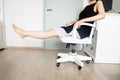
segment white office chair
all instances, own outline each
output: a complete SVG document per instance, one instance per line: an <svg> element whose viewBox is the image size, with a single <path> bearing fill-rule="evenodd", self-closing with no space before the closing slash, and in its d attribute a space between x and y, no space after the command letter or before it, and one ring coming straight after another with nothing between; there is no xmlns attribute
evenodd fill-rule
<svg viewBox="0 0 120 80"><path fill-rule="evenodd" d="M92 37L95 27L95 22L94 24L86 23L81 24L84 25L91 26L92 28L90 34L90 36L82 39L77 38L76 35L76 31L77 31L75 27L73 30L73 35L71 36L67 36L60 38L61 42L65 43L69 43L72 47L72 48L71 52L67 53L58 53L57 62L56 66L59 67L61 62L66 62L70 61L76 63L78 65L78 69L81 70L83 66L84 65L82 61L86 61L87 65L88 64L91 62L89 61L93 59L92 58L87 56L80 55L79 56L75 50L75 47L73 47L77 44L91 44L92 42Z"/></svg>

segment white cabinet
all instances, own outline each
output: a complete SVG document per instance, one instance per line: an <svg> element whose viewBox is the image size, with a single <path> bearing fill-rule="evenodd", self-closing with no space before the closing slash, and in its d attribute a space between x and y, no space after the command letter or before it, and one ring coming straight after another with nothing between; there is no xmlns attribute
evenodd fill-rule
<svg viewBox="0 0 120 80"><path fill-rule="evenodd" d="M104 19L97 21L97 27L95 31L94 32L93 37L92 44L88 44L84 45L84 46L83 50L89 55L93 58L95 63L119 63L120 65L120 14L112 13L106 13L106 15L105 19Z"/></svg>
<svg viewBox="0 0 120 80"><path fill-rule="evenodd" d="M4 21L4 17L3 12L4 14L3 9L3 0L0 0L0 49L5 48L5 34Z"/></svg>

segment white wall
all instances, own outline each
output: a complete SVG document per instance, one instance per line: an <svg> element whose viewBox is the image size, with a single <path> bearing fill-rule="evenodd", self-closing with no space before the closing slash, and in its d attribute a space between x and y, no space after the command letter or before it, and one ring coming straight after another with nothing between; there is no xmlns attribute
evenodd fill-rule
<svg viewBox="0 0 120 80"><path fill-rule="evenodd" d="M120 12L120 0L113 0L113 10L116 12Z"/></svg>
<svg viewBox="0 0 120 80"><path fill-rule="evenodd" d="M17 46L32 47L43 47L43 44L42 40L38 39L28 38L22 39L21 40L18 36L12 29L12 23L14 23L20 27L21 28L28 30L43 30L43 0L4 0L4 6L5 16L5 20L6 36L6 40L7 46Z"/></svg>

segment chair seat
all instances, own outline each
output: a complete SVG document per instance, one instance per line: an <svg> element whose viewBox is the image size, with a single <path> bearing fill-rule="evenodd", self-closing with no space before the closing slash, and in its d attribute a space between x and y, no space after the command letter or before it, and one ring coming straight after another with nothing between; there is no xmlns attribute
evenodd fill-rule
<svg viewBox="0 0 120 80"><path fill-rule="evenodd" d="M82 44L82 43L87 44L91 44L92 43L90 38L88 37L82 39L78 38L74 38L71 36L67 36L60 38L61 42L65 43L69 43Z"/></svg>

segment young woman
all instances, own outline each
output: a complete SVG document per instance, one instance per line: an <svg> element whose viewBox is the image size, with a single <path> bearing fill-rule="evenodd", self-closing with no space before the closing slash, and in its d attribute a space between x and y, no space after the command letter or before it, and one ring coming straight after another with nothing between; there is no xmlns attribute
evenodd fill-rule
<svg viewBox="0 0 120 80"><path fill-rule="evenodd" d="M81 11L80 15L79 13L79 18L77 20L66 23L64 26L58 28L52 29L45 31L27 31L22 29L18 27L14 24L11 26L13 26L13 30L22 38L29 37L41 39L44 39L54 37L62 37L66 35L68 35L72 30L74 26L75 28L76 26L77 30L78 35L76 35L80 38L84 38L89 36L90 34L91 28L90 26L86 26L82 25L81 27L82 22L83 24L84 22L93 24L94 22L95 21L101 19L103 19L105 16L105 11L103 5L102 0L89 0L89 2L90 4L83 9L85 10Z"/></svg>

